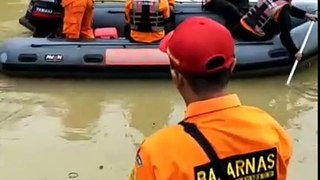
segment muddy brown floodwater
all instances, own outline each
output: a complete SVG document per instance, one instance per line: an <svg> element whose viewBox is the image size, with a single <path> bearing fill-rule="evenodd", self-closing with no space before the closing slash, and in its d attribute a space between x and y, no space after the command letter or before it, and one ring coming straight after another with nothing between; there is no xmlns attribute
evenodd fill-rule
<svg viewBox="0 0 320 180"><path fill-rule="evenodd" d="M93 80L23 79L0 76L0 180L61 180L73 178L80 180L126 180L134 161L135 150L144 137L149 135L161 128L177 122L183 118L184 105L182 100L172 85L170 80L130 80L125 81L105 80ZM294 89L284 86L288 75L265 78L231 80L230 91L238 93L244 104L257 106L272 114L289 132L294 140L294 156L291 163L289 180L312 180L317 178L317 138L318 134L317 123L317 109L318 94L317 63L309 69L295 74L292 82ZM29 35L28 31L18 24L18 18L25 13L27 1L7 0L0 0L0 41L15 36L25 36Z"/></svg>

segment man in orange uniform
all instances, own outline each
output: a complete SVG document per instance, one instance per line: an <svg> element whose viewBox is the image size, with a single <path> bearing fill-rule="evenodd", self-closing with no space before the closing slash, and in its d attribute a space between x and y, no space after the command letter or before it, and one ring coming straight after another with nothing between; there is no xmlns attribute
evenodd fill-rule
<svg viewBox="0 0 320 180"><path fill-rule="evenodd" d="M136 157L135 167L130 175L131 179L144 180L219 180L235 179L240 180L248 179L286 180L287 170L292 153L292 141L289 136L276 120L262 110L254 107L246 106L241 104L236 94L227 94L226 89L231 73L236 63L234 41L230 32L219 23L208 18L195 16L187 19L178 26L174 32L167 35L161 42L160 49L168 55L171 65L171 73L173 81L183 98L187 106L184 120L177 125L161 130L146 139L139 148Z"/></svg>
<svg viewBox="0 0 320 180"><path fill-rule="evenodd" d="M64 8L64 17L63 32L67 39L77 39L81 38L88 39L94 39L94 36L92 26L93 19L94 13L94 0L62 0L62 4Z"/></svg>
<svg viewBox="0 0 320 180"><path fill-rule="evenodd" d="M169 5L168 0L127 0L125 7L125 16L127 24L130 25L130 37L129 37L132 41L146 43L150 43L160 41L165 35L165 30L164 30L166 22L170 16L170 9Z"/></svg>

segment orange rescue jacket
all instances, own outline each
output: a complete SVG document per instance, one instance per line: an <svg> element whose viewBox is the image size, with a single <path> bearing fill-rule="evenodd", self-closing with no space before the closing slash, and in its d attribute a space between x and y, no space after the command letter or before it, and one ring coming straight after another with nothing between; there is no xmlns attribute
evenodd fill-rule
<svg viewBox="0 0 320 180"><path fill-rule="evenodd" d="M141 145L137 152L135 166L130 176L130 180L217 180L225 175L234 180L256 179L273 180L286 180L288 164L292 155L292 141L288 135L280 125L269 115L260 109L241 105L237 95L234 94L208 100L196 102L189 105L187 109L184 122L161 130L146 139ZM195 135L199 139L192 137L197 130L204 136L206 140L201 139L200 135ZM192 123L197 128L184 128L185 123ZM216 153L218 160L214 160L214 153Z"/></svg>
<svg viewBox="0 0 320 180"><path fill-rule="evenodd" d="M131 30L131 35L132 39L136 41L145 43L149 43L161 40L164 36L165 35L165 31L164 30L158 31L143 32L136 30ZM132 11L134 10L133 7L133 0L127 0L125 5L125 9L126 21L127 23L132 25L133 22L132 21ZM163 18L166 19L170 17L170 11L169 4L168 0L159 0L159 8L158 10L163 13ZM164 22L163 25L164 27Z"/></svg>

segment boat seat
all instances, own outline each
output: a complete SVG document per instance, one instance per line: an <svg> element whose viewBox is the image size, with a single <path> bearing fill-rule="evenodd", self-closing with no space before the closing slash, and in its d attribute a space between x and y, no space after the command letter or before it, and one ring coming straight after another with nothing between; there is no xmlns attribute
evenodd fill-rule
<svg viewBox="0 0 320 180"><path fill-rule="evenodd" d="M115 27L106 27L102 28L98 28L94 30L94 32L95 38L106 39L118 39L118 35L117 30Z"/></svg>

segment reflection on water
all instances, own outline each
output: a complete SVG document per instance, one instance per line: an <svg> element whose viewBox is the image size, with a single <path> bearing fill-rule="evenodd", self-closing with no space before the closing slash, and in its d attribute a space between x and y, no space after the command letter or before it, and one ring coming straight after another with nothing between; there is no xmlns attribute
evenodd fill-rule
<svg viewBox="0 0 320 180"><path fill-rule="evenodd" d="M98 120L101 113L101 104L104 94L100 92L102 91L92 92L94 95L83 92L83 89L78 89L64 90L63 94L65 102L68 102L65 108L68 110L62 120L62 122L65 128L63 137L69 140L88 140L92 138L92 133L96 126L96 121L92 122L92 120Z"/></svg>
<svg viewBox="0 0 320 180"><path fill-rule="evenodd" d="M171 84L167 83L161 83L162 85L150 93L145 93L140 89L136 89L136 94L129 98L132 100L124 106L128 106L128 119L130 122L130 126L131 126L137 129L140 129L144 136L148 136L158 129L162 128L168 119L169 116L173 109L172 108L175 102L171 100L176 94L172 92L172 88ZM146 89L149 89L147 85Z"/></svg>
<svg viewBox="0 0 320 180"><path fill-rule="evenodd" d="M318 64L316 61L312 68L302 72L297 72L294 76L290 87L284 85L288 77L287 75L265 78L261 78L254 80L250 79L244 80L243 79L231 82L231 89L238 93L242 98L242 103L257 106L261 107L273 115L278 117L279 122L285 126L287 120L294 118L302 111L306 111L314 108L311 102L317 102L318 98L318 94L317 93L318 89L317 68ZM306 100L311 103L301 103L301 100Z"/></svg>
<svg viewBox="0 0 320 180"><path fill-rule="evenodd" d="M3 93L0 94L3 95L2 102L9 103L16 102L16 104L27 103L34 104L34 102L43 103L43 107L48 115L61 117L65 134L63 137L71 140L77 140L75 138L86 139L90 139L90 131L95 128L96 123L91 120L98 120L103 110L112 112L112 106L117 106L116 111L122 110L123 115L129 122L131 127L140 128L143 136L148 136L157 129L161 128L166 122L172 110L173 102L177 94L173 90L172 85L169 81L146 82L141 82L137 81L131 82L119 82L91 81L67 80L63 82L56 82L60 80L43 80L40 85L36 81L28 79L15 79L9 80L5 78L0 81L0 87ZM50 102L43 102L39 97L47 97ZM108 104L109 108L103 109L103 104ZM26 95L40 96L36 98L30 97ZM108 120L114 121L112 118ZM36 85L37 88L32 88ZM54 99L55 104L51 99ZM69 139L70 136L74 137Z"/></svg>
<svg viewBox="0 0 320 180"><path fill-rule="evenodd" d="M306 82L299 84L301 85L295 86L291 86L291 90L295 93L299 94L300 95L304 97L302 98L308 99L308 100L313 102L317 101L318 92L317 88L318 88L317 82L313 81L315 82Z"/></svg>

